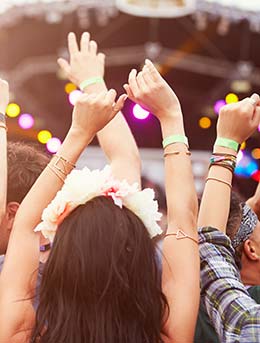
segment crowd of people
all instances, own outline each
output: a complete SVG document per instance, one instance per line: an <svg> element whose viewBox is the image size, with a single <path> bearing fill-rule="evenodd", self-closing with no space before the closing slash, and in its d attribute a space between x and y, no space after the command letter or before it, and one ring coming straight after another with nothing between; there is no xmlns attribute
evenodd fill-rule
<svg viewBox="0 0 260 343"><path fill-rule="evenodd" d="M260 342L260 222L260 187L245 204L232 189L232 181L239 145L252 135L260 123L260 97L255 94L237 103L224 106L220 112L216 129L217 137L209 163L209 170L199 207L193 179L188 138L185 133L181 104L174 91L161 76L151 61L147 59L140 71L133 69L124 87L126 93L118 97L114 89L108 90L104 79L105 55L99 52L96 42L85 31L78 44L75 34L68 34L69 61L59 58L58 63L68 78L83 92L73 109L71 125L59 150L51 158L29 144L8 142L5 110L9 101L9 90L7 81L0 80L0 252L1 256L0 293L0 343L187 343L234 342L249 343ZM165 190L167 202L167 226L164 230L160 225L161 218L152 188L141 189L141 161L134 138L121 112L127 97L147 109L157 117L160 123L163 140L162 144L165 167ZM103 170L76 169L74 164L96 135L109 163Z"/></svg>

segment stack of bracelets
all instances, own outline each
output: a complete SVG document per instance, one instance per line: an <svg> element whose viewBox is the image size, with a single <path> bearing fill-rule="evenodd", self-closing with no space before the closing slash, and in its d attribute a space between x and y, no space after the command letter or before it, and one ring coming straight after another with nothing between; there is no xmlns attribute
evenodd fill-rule
<svg viewBox="0 0 260 343"><path fill-rule="evenodd" d="M210 164L209 168L213 166L219 166L229 170L232 174L233 174L236 167L237 158L235 154L223 153L213 153L210 159ZM232 140L224 138L217 138L216 143L215 141L215 146L218 146L228 148L233 150L237 152L239 148L240 147L238 143ZM231 189L232 189L232 185L228 182L219 179L214 177L209 177L205 180L207 181L212 180L225 184Z"/></svg>
<svg viewBox="0 0 260 343"><path fill-rule="evenodd" d="M64 184L64 182L67 176L71 171L73 169L76 167L75 165L62 156L55 154L50 162L47 166Z"/></svg>

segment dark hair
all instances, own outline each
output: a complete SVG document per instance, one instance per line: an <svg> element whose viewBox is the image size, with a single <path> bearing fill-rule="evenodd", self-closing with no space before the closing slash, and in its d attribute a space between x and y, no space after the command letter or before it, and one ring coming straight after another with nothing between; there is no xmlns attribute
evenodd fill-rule
<svg viewBox="0 0 260 343"><path fill-rule="evenodd" d="M230 208L227 226L226 231L227 236L229 236L231 240L234 238L240 226L242 218L242 200L239 194L233 191L231 192L230 207ZM241 260L243 248L243 243L241 243L235 250L235 260L237 265L240 270L241 268Z"/></svg>
<svg viewBox="0 0 260 343"><path fill-rule="evenodd" d="M143 223L136 215L126 208L120 209L110 198L98 197L79 207L64 220L56 235L51 253L44 269L40 291L40 301L36 316L36 322L31 342L50 343L145 343L155 343L162 342L160 336L163 323L163 318L167 317L168 309L167 301L161 290L159 272L156 262L156 256L155 247Z"/></svg>
<svg viewBox="0 0 260 343"><path fill-rule="evenodd" d="M15 201L16 202L21 203L23 199L48 163L49 159L48 155L36 148L35 146L20 142L8 142L7 154L8 166L8 175L7 198L7 202Z"/></svg>

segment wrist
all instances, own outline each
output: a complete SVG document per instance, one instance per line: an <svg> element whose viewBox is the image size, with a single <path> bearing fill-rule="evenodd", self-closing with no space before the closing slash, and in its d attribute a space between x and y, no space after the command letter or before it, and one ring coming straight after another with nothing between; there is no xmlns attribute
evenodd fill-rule
<svg viewBox="0 0 260 343"><path fill-rule="evenodd" d="M80 148L81 147L85 148L93 139L95 135L90 133L91 132L85 132L87 131L79 127L71 126L66 136L66 140L68 140L73 144Z"/></svg>
<svg viewBox="0 0 260 343"><path fill-rule="evenodd" d="M234 151L233 149L225 147L217 146L215 145L213 149L213 153L220 154L224 154L237 156L237 151Z"/></svg>
<svg viewBox="0 0 260 343"><path fill-rule="evenodd" d="M183 123L182 117L180 118L165 118L160 120L163 139L164 139L169 136L174 135L183 135L185 136L184 124Z"/></svg>

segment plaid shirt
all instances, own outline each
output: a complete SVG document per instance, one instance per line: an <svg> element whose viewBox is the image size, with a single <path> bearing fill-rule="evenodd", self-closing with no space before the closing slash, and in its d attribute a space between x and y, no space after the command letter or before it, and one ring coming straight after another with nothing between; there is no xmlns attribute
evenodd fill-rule
<svg viewBox="0 0 260 343"><path fill-rule="evenodd" d="M201 272L201 296L202 302L209 316L222 343L251 343L260 342L260 305L258 305L250 297L247 291L241 282L239 272L234 261L234 250L228 237L214 228L207 227L199 230L200 242Z"/></svg>

